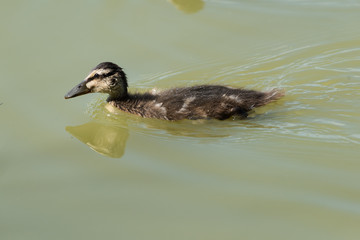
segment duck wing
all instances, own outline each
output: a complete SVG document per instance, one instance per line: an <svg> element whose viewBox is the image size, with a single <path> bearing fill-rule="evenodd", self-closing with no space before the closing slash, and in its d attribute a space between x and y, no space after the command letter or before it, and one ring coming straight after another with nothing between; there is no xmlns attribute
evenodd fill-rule
<svg viewBox="0 0 360 240"><path fill-rule="evenodd" d="M226 119L234 115L247 116L247 112L256 107L262 106L283 96L283 93L277 90L273 90L269 92L263 92L238 88L234 88L216 85L203 85L184 88L176 88L160 92L156 100L157 104L166 109L167 118L172 120L188 118L189 119L200 119L207 118Z"/></svg>

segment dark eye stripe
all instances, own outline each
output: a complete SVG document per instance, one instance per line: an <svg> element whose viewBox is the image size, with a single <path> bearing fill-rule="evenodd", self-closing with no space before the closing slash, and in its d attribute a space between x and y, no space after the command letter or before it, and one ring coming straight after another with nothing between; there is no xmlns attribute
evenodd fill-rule
<svg viewBox="0 0 360 240"><path fill-rule="evenodd" d="M110 71L109 73L101 75L102 78L105 78L115 74L117 71Z"/></svg>
<svg viewBox="0 0 360 240"><path fill-rule="evenodd" d="M114 70L106 74L102 74L100 75L96 73L97 74L95 74L91 77L86 80L89 81L90 81L96 78L105 78L115 74L115 73L118 71Z"/></svg>

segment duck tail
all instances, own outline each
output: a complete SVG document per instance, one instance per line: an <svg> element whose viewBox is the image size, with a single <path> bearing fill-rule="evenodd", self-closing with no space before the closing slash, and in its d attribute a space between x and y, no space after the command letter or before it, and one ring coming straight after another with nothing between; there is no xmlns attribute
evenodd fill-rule
<svg viewBox="0 0 360 240"><path fill-rule="evenodd" d="M275 88L270 91L266 92L264 92L264 96L261 101L258 104L257 103L255 107L258 107L263 106L267 104L277 100L285 96L285 92L284 89L279 89Z"/></svg>

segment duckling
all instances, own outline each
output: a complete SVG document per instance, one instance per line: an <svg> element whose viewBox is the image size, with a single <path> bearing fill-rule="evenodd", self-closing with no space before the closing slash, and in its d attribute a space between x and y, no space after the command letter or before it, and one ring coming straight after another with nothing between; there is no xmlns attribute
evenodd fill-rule
<svg viewBox="0 0 360 240"><path fill-rule="evenodd" d="M72 89L65 95L65 99L67 99L90 93L108 93L107 102L120 110L147 118L154 118L168 120L176 120L189 119L193 120L200 119L215 119L224 120L234 116L240 116L240 118L246 118L252 109L263 106L284 96L284 92L278 89L274 89L268 92L263 92L219 85L202 85L187 87L174 88L157 92L157 91L142 93L129 93L127 79L126 75L121 67L111 62L104 62L97 65L83 81Z"/></svg>

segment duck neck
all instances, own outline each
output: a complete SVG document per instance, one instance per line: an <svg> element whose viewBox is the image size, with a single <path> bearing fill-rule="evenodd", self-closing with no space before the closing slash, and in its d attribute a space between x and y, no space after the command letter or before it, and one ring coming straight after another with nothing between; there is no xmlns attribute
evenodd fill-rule
<svg viewBox="0 0 360 240"><path fill-rule="evenodd" d="M128 98L128 93L126 88L121 91L115 92L113 92L109 93L109 97L107 98L107 102L113 101L115 100L119 100Z"/></svg>

